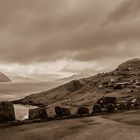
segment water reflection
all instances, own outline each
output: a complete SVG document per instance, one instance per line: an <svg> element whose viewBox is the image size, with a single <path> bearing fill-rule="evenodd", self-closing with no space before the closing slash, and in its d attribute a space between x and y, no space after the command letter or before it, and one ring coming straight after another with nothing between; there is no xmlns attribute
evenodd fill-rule
<svg viewBox="0 0 140 140"><path fill-rule="evenodd" d="M29 109L34 109L38 107L34 106L26 106L18 104L14 105L14 106L16 118L18 120L23 120L28 118Z"/></svg>

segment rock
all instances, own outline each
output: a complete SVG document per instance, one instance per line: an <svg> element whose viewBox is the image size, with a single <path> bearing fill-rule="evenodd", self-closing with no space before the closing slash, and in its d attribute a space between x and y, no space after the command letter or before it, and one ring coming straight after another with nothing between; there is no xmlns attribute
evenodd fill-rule
<svg viewBox="0 0 140 140"><path fill-rule="evenodd" d="M128 108L127 102L121 102L118 106L118 110L127 110Z"/></svg>
<svg viewBox="0 0 140 140"><path fill-rule="evenodd" d="M99 104L95 104L93 108L93 113L92 111L93 115L95 113L101 113L102 111L102 109L100 105Z"/></svg>
<svg viewBox="0 0 140 140"><path fill-rule="evenodd" d="M83 115L89 115L89 109L86 107L82 107L78 108L78 109L77 113L82 116Z"/></svg>
<svg viewBox="0 0 140 140"><path fill-rule="evenodd" d="M78 90L82 88L83 87L85 86L81 84L79 80L74 80L70 82L67 88L69 91L73 92Z"/></svg>
<svg viewBox="0 0 140 140"><path fill-rule="evenodd" d="M114 85L113 88L113 90L119 90L123 89L123 85Z"/></svg>
<svg viewBox="0 0 140 140"><path fill-rule="evenodd" d="M131 101L134 105L135 110L136 109L139 109L140 105L140 98L135 98L137 99L132 99L132 101Z"/></svg>
<svg viewBox="0 0 140 140"><path fill-rule="evenodd" d="M69 108L63 108L58 106L56 107L55 108L55 112L57 117L61 117L70 115L71 113Z"/></svg>
<svg viewBox="0 0 140 140"><path fill-rule="evenodd" d="M0 102L0 123L3 123L9 121L14 121L15 120L15 116L14 107L12 103L7 101L8 102Z"/></svg>
<svg viewBox="0 0 140 140"><path fill-rule="evenodd" d="M104 98L100 98L97 102L97 104L101 105L101 107L103 107L109 104L109 103L114 104L118 103L117 102L117 98L115 97L102 97Z"/></svg>
<svg viewBox="0 0 140 140"><path fill-rule="evenodd" d="M37 119L41 118L42 119L46 119L48 116L47 112L45 107L41 107L43 108L30 109L29 112L29 119L33 120L31 119Z"/></svg>
<svg viewBox="0 0 140 140"><path fill-rule="evenodd" d="M134 108L134 103L133 103L130 101L128 101L127 104L127 109L129 110L133 110Z"/></svg>
<svg viewBox="0 0 140 140"><path fill-rule="evenodd" d="M110 113L114 112L115 111L115 107L114 104L110 103L107 105L107 112Z"/></svg>

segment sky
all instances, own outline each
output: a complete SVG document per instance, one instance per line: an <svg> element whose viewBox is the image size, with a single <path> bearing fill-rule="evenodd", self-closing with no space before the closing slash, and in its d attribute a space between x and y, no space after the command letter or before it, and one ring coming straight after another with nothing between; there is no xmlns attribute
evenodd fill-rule
<svg viewBox="0 0 140 140"><path fill-rule="evenodd" d="M36 77L43 76L51 78L63 78L82 73L91 74L95 74L99 72L114 70L119 64L129 59L140 57L140 49L139 45L140 41L140 0L107 0L109 1L101 0L0 0L0 71L10 76Z"/></svg>

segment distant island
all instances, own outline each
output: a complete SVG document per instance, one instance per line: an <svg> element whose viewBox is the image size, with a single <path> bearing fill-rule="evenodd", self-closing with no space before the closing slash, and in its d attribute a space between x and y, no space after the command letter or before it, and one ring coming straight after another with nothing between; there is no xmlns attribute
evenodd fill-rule
<svg viewBox="0 0 140 140"><path fill-rule="evenodd" d="M0 73L0 82L11 82L10 78L1 72Z"/></svg>

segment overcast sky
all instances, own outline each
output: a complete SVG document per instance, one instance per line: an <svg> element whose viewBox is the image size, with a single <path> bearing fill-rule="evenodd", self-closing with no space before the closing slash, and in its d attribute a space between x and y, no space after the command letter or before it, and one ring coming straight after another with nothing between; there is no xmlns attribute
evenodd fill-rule
<svg viewBox="0 0 140 140"><path fill-rule="evenodd" d="M140 39L140 0L107 0L109 1L101 0L0 0L0 70L8 75L32 76L37 74L44 75L56 75L59 77L66 77L80 73L87 73L94 74L100 71L108 71L113 69L122 62L128 59L140 56L140 45L139 47Z"/></svg>

